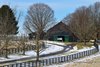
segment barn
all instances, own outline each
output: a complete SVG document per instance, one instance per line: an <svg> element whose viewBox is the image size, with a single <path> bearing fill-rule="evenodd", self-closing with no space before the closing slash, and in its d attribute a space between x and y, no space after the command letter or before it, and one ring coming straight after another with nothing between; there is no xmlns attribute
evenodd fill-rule
<svg viewBox="0 0 100 67"><path fill-rule="evenodd" d="M51 28L48 30L46 34L48 34L46 36L48 40L54 41L58 41L69 42L74 42L78 40L78 38L71 32L66 24L62 22L59 22L59 23L55 25Z"/></svg>

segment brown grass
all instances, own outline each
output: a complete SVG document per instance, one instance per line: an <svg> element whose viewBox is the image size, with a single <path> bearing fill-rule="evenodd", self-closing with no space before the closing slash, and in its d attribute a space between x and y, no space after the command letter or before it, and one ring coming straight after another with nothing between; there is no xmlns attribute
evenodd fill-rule
<svg viewBox="0 0 100 67"><path fill-rule="evenodd" d="M84 47L89 47L93 46L93 43L87 42L85 46L83 42L77 42L76 45L78 49L82 49Z"/></svg>
<svg viewBox="0 0 100 67"><path fill-rule="evenodd" d="M100 63L75 63L71 65L69 64L65 67L100 67Z"/></svg>
<svg viewBox="0 0 100 67"><path fill-rule="evenodd" d="M66 65L66 67L100 67L100 63L96 63L94 62L92 63L75 63Z"/></svg>
<svg viewBox="0 0 100 67"><path fill-rule="evenodd" d="M68 64L64 67L100 67L100 56L96 58L91 59L93 60L88 60L88 58L86 62L82 61L84 62L77 62L69 64Z"/></svg>

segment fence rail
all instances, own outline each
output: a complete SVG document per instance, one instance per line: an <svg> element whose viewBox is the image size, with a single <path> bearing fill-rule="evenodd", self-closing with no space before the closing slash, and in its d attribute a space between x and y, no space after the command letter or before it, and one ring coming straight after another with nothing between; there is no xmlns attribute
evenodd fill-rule
<svg viewBox="0 0 100 67"><path fill-rule="evenodd" d="M4 49L0 50L0 57L5 56L6 51L7 51L7 55L12 54L19 53L24 51L23 48L11 48L6 50ZM28 45L25 49L25 51L33 50L37 48L36 47L35 45Z"/></svg>
<svg viewBox="0 0 100 67"><path fill-rule="evenodd" d="M42 59L44 58L40 59L39 65L40 67L44 66L53 65L51 64L56 64L60 63L73 61L74 59L78 59L83 57L91 55L97 52L98 52L96 48L94 48L89 50L81 52L80 52L73 54L65 56L61 56L52 58L46 58ZM36 63L34 59L33 61L23 62L21 62L17 63L19 62L15 63L12 63L8 64L10 63L6 64L2 64L0 67L35 67ZM12 60L12 62L13 62L13 61Z"/></svg>

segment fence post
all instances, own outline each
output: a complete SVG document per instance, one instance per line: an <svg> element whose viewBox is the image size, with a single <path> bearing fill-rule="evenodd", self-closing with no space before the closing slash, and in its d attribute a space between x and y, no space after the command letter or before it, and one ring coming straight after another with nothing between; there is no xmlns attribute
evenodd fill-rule
<svg viewBox="0 0 100 67"><path fill-rule="evenodd" d="M90 50L88 50L89 54L87 55L90 55Z"/></svg>
<svg viewBox="0 0 100 67"><path fill-rule="evenodd" d="M73 54L73 60L76 59L76 54Z"/></svg>
<svg viewBox="0 0 100 67"><path fill-rule="evenodd" d="M74 54L72 54L72 61L74 58Z"/></svg>
<svg viewBox="0 0 100 67"><path fill-rule="evenodd" d="M55 63L58 63L58 56L56 60L57 62Z"/></svg>
<svg viewBox="0 0 100 67"><path fill-rule="evenodd" d="M90 54L89 49L88 51L88 57Z"/></svg>
<svg viewBox="0 0 100 67"><path fill-rule="evenodd" d="M86 51L86 56L88 56L88 51Z"/></svg>
<svg viewBox="0 0 100 67"><path fill-rule="evenodd" d="M67 56L67 63L69 60L69 56Z"/></svg>
<svg viewBox="0 0 100 67"><path fill-rule="evenodd" d="M65 55L64 57L64 63L65 61Z"/></svg>
<svg viewBox="0 0 100 67"><path fill-rule="evenodd" d="M77 52L75 55L75 59L79 58L78 57Z"/></svg>
<svg viewBox="0 0 100 67"><path fill-rule="evenodd" d="M81 58L82 57L82 53L80 51L79 53L79 57Z"/></svg>
<svg viewBox="0 0 100 67"><path fill-rule="evenodd" d="M18 67L18 63L16 63L15 67Z"/></svg>
<svg viewBox="0 0 100 67"><path fill-rule="evenodd" d="M55 58L52 58L52 64L54 64L55 60Z"/></svg>
<svg viewBox="0 0 100 67"><path fill-rule="evenodd" d="M34 67L34 62L32 60L31 64L32 62L31 66Z"/></svg>
<svg viewBox="0 0 100 67"><path fill-rule="evenodd" d="M22 67L22 63L20 63L20 67Z"/></svg>
<svg viewBox="0 0 100 67"><path fill-rule="evenodd" d="M14 64L11 64L10 67L14 67Z"/></svg>
<svg viewBox="0 0 100 67"><path fill-rule="evenodd" d="M41 60L43 67L45 63L44 60Z"/></svg>
<svg viewBox="0 0 100 67"><path fill-rule="evenodd" d="M24 62L24 67L26 67L26 62Z"/></svg>
<svg viewBox="0 0 100 67"><path fill-rule="evenodd" d="M46 65L50 64L48 63L48 59L46 59Z"/></svg>
<svg viewBox="0 0 100 67"><path fill-rule="evenodd" d="M81 57L84 57L84 52L79 52L81 53Z"/></svg>
<svg viewBox="0 0 100 67"><path fill-rule="evenodd" d="M61 57L59 57L59 64L61 61Z"/></svg>
<svg viewBox="0 0 100 67"><path fill-rule="evenodd" d="M87 56L86 55L86 51L84 51L84 56L83 57Z"/></svg>
<svg viewBox="0 0 100 67"><path fill-rule="evenodd" d="M49 60L49 65L51 65L51 57Z"/></svg>
<svg viewBox="0 0 100 67"><path fill-rule="evenodd" d="M55 63L57 63L57 56L55 59Z"/></svg>

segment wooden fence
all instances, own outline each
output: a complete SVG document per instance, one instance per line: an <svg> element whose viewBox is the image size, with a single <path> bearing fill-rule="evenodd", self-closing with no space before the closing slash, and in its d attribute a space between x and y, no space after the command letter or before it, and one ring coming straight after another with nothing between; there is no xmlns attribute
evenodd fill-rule
<svg viewBox="0 0 100 67"><path fill-rule="evenodd" d="M11 54L15 54L18 53L23 52L23 48L9 48L11 49L7 49L7 54L7 55ZM34 45L28 45L25 49L25 51L33 50L37 47ZM0 50L0 57L5 56L6 50L5 49L1 49L3 50Z"/></svg>
<svg viewBox="0 0 100 67"><path fill-rule="evenodd" d="M65 56L62 56L50 58L41 58L39 64L40 67L46 66L54 64L59 64L60 63L73 61L73 60L81 58L87 56L91 55L97 52L98 52L96 48L91 49L86 51L80 52L73 54ZM10 63L11 64L8 63L4 64L6 63L1 64L1 66L0 67L35 67L36 63L35 60L31 60L33 61L29 61L25 62L26 61L22 62ZM12 61L10 62L15 62L13 61Z"/></svg>

